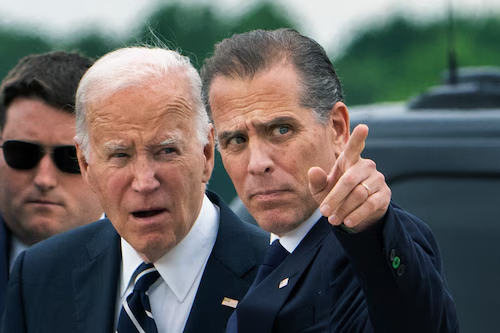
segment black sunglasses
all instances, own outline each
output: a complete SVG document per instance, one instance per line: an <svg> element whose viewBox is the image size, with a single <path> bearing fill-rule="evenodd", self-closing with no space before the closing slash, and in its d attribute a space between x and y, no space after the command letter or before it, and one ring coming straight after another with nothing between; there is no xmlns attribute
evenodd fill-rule
<svg viewBox="0 0 500 333"><path fill-rule="evenodd" d="M45 146L28 142L13 140L9 140L4 142L0 148L3 148L3 155L8 166L14 169L27 170L35 168L47 152L47 148ZM68 145L68 146L52 146L51 156L53 161L59 170L68 173L76 174L80 173L80 170L77 159L75 146Z"/></svg>

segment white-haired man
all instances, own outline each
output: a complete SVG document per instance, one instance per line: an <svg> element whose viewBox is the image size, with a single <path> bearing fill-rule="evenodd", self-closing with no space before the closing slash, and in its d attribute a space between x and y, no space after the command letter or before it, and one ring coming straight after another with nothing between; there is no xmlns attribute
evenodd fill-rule
<svg viewBox="0 0 500 333"><path fill-rule="evenodd" d="M99 199L108 219L57 237L32 248L21 255L14 268L9 289L3 332L177 332L222 332L230 315L253 281L269 236L258 228L240 221L217 195L205 190L214 165L214 134L201 99L201 82L198 74L186 58L171 50L135 47L117 50L102 57L89 69L80 82L76 97L77 123L76 145L82 175Z"/></svg>

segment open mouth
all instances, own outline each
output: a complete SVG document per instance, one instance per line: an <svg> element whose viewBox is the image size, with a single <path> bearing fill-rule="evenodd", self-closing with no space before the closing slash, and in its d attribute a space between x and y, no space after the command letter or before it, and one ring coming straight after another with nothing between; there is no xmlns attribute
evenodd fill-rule
<svg viewBox="0 0 500 333"><path fill-rule="evenodd" d="M139 211L137 211L132 213L133 216L139 218L145 218L155 216L159 214L165 210L158 210Z"/></svg>

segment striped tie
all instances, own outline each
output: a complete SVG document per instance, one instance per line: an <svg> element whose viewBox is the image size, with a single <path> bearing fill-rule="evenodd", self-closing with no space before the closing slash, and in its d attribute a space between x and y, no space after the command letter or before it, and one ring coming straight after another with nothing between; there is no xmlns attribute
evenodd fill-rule
<svg viewBox="0 0 500 333"><path fill-rule="evenodd" d="M116 333L158 333L157 328L152 315L148 294L148 290L153 283L157 280L160 275L153 264L142 263L137 269L135 273L136 277L134 283L134 290L123 302L119 317Z"/></svg>

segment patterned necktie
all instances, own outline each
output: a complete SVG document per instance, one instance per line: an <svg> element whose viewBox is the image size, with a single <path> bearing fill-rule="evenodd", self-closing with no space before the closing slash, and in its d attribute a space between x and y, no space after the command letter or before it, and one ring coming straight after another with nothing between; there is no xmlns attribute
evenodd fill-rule
<svg viewBox="0 0 500 333"><path fill-rule="evenodd" d="M254 281L247 294L266 278L274 269L278 267L289 254L289 253L280 243L277 238L271 245L267 251L264 258L263 264L259 268L258 272ZM238 325L238 312L243 310L236 308L229 319L226 329L226 333L236 333Z"/></svg>
<svg viewBox="0 0 500 333"><path fill-rule="evenodd" d="M157 328L152 315L148 294L148 290L153 283L157 280L160 275L153 264L142 263L137 269L135 273L136 278L135 278L133 291L123 302L119 317L116 333L158 333Z"/></svg>

